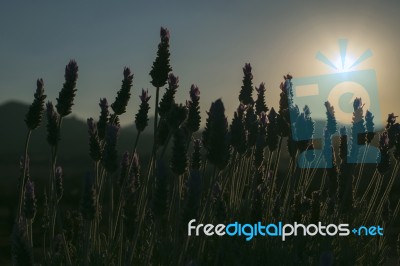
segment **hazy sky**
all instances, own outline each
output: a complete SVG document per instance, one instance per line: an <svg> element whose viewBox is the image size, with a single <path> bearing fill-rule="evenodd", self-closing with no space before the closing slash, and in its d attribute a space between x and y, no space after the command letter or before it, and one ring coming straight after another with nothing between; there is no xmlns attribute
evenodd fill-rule
<svg viewBox="0 0 400 266"><path fill-rule="evenodd" d="M0 103L12 100L31 102L37 78L43 78L48 99L54 101L63 83L64 68L70 58L77 60L79 67L78 91L73 113L80 118L98 117L98 102L100 97L105 97L112 103L121 84L123 66L130 66L134 73L134 86L127 114L121 118L124 123L132 122L137 109L139 91L143 88L149 88L150 94L154 95L155 90L150 83L149 71L156 55L160 26L166 26L171 32L171 63L174 73L180 77L180 85L177 100L183 103L188 97L188 91L192 83L198 85L201 91L202 112L208 109L213 100L222 97L230 119L237 106L242 77L242 67L247 61L253 65L254 84L258 86L260 82L266 82L268 106L277 106L282 75L289 72L296 77L336 73L331 69L314 58L319 50L336 63L339 57L338 38L348 38L348 60L354 60L369 48L373 51L373 56L353 70L375 69L379 88L379 99L383 116L390 112L400 113L400 15L400 2L396 0L390 1L270 1L230 1L30 1L24 4L13 1L3 1L0 6Z"/></svg>

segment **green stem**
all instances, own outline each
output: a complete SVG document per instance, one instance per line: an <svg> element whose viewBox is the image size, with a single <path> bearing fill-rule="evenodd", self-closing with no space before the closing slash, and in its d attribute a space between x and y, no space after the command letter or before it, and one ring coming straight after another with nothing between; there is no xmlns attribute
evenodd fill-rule
<svg viewBox="0 0 400 266"><path fill-rule="evenodd" d="M153 150L153 154L154 158L156 158L157 146L157 132L158 126L157 128L158 118L158 114L159 96L159 92L160 88L158 86L156 89L155 110L155 114L154 127L154 137ZM153 164L153 174L155 174L155 172L156 164Z"/></svg>
<svg viewBox="0 0 400 266"><path fill-rule="evenodd" d="M54 239L55 232L55 228L57 216L57 206L58 202L55 189L55 170L56 166L58 149L58 145L59 141L58 140L56 144L52 149L51 170L50 191L50 201L52 206L51 211L52 212L50 216L51 218L51 223L50 240ZM58 123L58 132L61 132L62 118L63 117L60 117ZM50 241L51 244L54 241Z"/></svg>
<svg viewBox="0 0 400 266"><path fill-rule="evenodd" d="M33 225L32 227L33 222L32 219L30 219L26 222L28 222L29 237L31 248L33 248Z"/></svg>
<svg viewBox="0 0 400 266"><path fill-rule="evenodd" d="M375 216L375 221L378 222L378 220L382 211L382 208L386 200L389 196L390 191L391 192L395 179L395 178L397 175L398 167L399 169L398 161L396 161L391 177L382 197L380 202L377 208L377 211L375 211L379 214Z"/></svg>
<svg viewBox="0 0 400 266"><path fill-rule="evenodd" d="M19 195L20 195L18 209L19 209L18 214L16 219L17 221L21 218L23 201L24 197L24 193L26 180L27 160L29 144L30 140L30 135L31 137L32 130L28 130L25 142L24 155L24 159L23 157L24 163L23 170L23 174L21 178L20 188Z"/></svg>
<svg viewBox="0 0 400 266"><path fill-rule="evenodd" d="M378 178L376 187L375 188L368 207L367 212L365 216L363 224L366 224L373 209L375 204L376 198L381 187L383 182L384 176L385 175L378 174Z"/></svg>
<svg viewBox="0 0 400 266"><path fill-rule="evenodd" d="M89 260L90 254L89 250L90 228L90 222L88 221L84 221L84 231L85 235L84 240L84 252L83 250L84 264L85 266L89 265Z"/></svg>
<svg viewBox="0 0 400 266"><path fill-rule="evenodd" d="M354 194L357 195L357 193L359 186L363 171L364 167L364 163L367 152L368 154L369 144L367 144L364 150L361 163L359 173L357 177L356 186L355 184Z"/></svg>
<svg viewBox="0 0 400 266"><path fill-rule="evenodd" d="M168 135L167 139L164 145L163 146L162 152L161 153L160 158L163 158L168 147L171 137L171 132L169 132Z"/></svg>
<svg viewBox="0 0 400 266"><path fill-rule="evenodd" d="M129 174L131 170L133 164L134 156L135 152L136 154L136 150L138 143L141 133L142 132L138 132L136 138L134 146L131 153L131 159L130 161L128 170L126 175L128 175L124 178L126 179L126 178Z"/></svg>
<svg viewBox="0 0 400 266"><path fill-rule="evenodd" d="M108 176L109 182L109 197L110 195L109 202L109 212L110 210L109 217L109 230L110 242L112 241L113 233L113 223L114 207L113 196L114 198L113 187L112 176Z"/></svg>
<svg viewBox="0 0 400 266"><path fill-rule="evenodd" d="M280 159L281 149L283 138L281 135L279 142L277 155L276 160L273 171L272 179L273 179L272 187L271 191L273 192L275 188L276 184L277 172L279 164Z"/></svg>
<svg viewBox="0 0 400 266"><path fill-rule="evenodd" d="M123 226L123 221L121 218L120 225L120 234L121 240L119 241L120 243L119 254L118 265L121 266L122 266L123 258L124 239L123 234L124 233Z"/></svg>
<svg viewBox="0 0 400 266"><path fill-rule="evenodd" d="M377 176L377 171L375 171L372 177L366 190L361 198L360 202L362 203L366 198L369 193L370 189L371 191L372 186L374 183Z"/></svg>

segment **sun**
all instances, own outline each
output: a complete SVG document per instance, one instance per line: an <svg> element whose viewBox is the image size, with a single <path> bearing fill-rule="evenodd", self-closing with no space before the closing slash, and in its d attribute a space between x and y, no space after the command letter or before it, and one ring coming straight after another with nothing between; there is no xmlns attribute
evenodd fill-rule
<svg viewBox="0 0 400 266"><path fill-rule="evenodd" d="M338 72L346 72L350 70L352 65L355 60L354 61L354 56L351 54L346 54L346 56L347 57L343 58L340 56L337 57L333 62L333 63L336 67Z"/></svg>
<svg viewBox="0 0 400 266"><path fill-rule="evenodd" d="M339 54L335 60L331 60L324 55L323 53L319 52L316 55L316 59L327 65L332 68L336 72L346 72L352 70L364 61L372 56L372 52L369 48L357 58L347 51L347 47L348 41L345 39L338 39L339 49Z"/></svg>

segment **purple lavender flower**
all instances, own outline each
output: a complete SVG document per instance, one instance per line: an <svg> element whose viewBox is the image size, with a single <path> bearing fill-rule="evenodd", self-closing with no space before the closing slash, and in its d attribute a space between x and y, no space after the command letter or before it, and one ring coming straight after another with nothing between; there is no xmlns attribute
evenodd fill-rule
<svg viewBox="0 0 400 266"><path fill-rule="evenodd" d="M117 140L119 131L119 127L115 125L110 124L107 126L106 135L106 143L108 143L114 145L115 145Z"/></svg>
<svg viewBox="0 0 400 266"><path fill-rule="evenodd" d="M102 161L104 167L108 173L112 173L116 171L118 167L117 159L118 155L116 148L119 129L119 126L110 124L109 123L106 130L105 145L103 152Z"/></svg>
<svg viewBox="0 0 400 266"><path fill-rule="evenodd" d="M133 155L132 161L131 174L130 172L129 186L131 190L131 191L135 191L139 188L141 184L140 177L140 164L139 155L135 152Z"/></svg>
<svg viewBox="0 0 400 266"><path fill-rule="evenodd" d="M30 106L29 109L28 113L26 115L25 120L27 127L31 130L33 130L37 128L40 124L41 123L44 109L44 101L46 97L46 95L44 95L44 83L42 79L38 79L37 82L37 87L36 91L34 95L34 100Z"/></svg>
<svg viewBox="0 0 400 266"><path fill-rule="evenodd" d="M388 115L387 123L388 123L386 128L388 128L396 122L396 118L399 116L395 116L394 113L392 113Z"/></svg>
<svg viewBox="0 0 400 266"><path fill-rule="evenodd" d="M387 132L382 132L384 133L380 134L379 142L379 146L383 148L389 145L389 140Z"/></svg>
<svg viewBox="0 0 400 266"><path fill-rule="evenodd" d="M354 111L355 111L363 107L362 100L361 98L356 98L353 103L353 105Z"/></svg>
<svg viewBox="0 0 400 266"><path fill-rule="evenodd" d="M268 117L265 112L261 112L260 115L259 120L262 127L266 127L269 123Z"/></svg>
<svg viewBox="0 0 400 266"><path fill-rule="evenodd" d="M21 265L32 266L34 265L33 252L28 241L26 229L23 222L19 221L14 224L12 233L11 244L11 249L12 259L13 265Z"/></svg>
<svg viewBox="0 0 400 266"><path fill-rule="evenodd" d="M27 154L26 160L25 162L25 158L22 156L21 156L19 164L20 166L21 175L23 175L24 168L25 166L25 176L29 177L30 169L30 159L28 155Z"/></svg>
<svg viewBox="0 0 400 266"><path fill-rule="evenodd" d="M282 137L286 137L291 135L290 125L291 123L291 114L290 116L292 109L292 94L293 94L291 86L292 86L291 80L292 76L288 75L284 76L285 81L280 84L281 93L280 94L279 107L278 126L278 135Z"/></svg>
<svg viewBox="0 0 400 266"><path fill-rule="evenodd" d="M160 34L161 41L158 46L157 56L153 64L152 69L149 73L151 77L151 82L154 87L159 88L165 85L168 78L168 74L172 71L170 64L170 59L169 44L170 36L169 31L165 28L161 27Z"/></svg>
<svg viewBox="0 0 400 266"><path fill-rule="evenodd" d="M97 126L93 119L94 118L89 118L87 121L89 136L89 153L91 158L96 162L100 160L101 156L101 147L99 139L98 134Z"/></svg>
<svg viewBox="0 0 400 266"><path fill-rule="evenodd" d="M87 174L85 178L85 181L83 195L80 206L80 211L84 220L90 221L94 219L96 212L96 191L93 182L93 178L91 175Z"/></svg>
<svg viewBox="0 0 400 266"><path fill-rule="evenodd" d="M201 166L201 160L202 162L201 155L201 139L195 139L193 142L193 151L191 157L190 165L192 170L199 170Z"/></svg>
<svg viewBox="0 0 400 266"><path fill-rule="evenodd" d="M290 74L285 75L283 76L284 80L290 80L294 77Z"/></svg>
<svg viewBox="0 0 400 266"><path fill-rule="evenodd" d="M136 114L135 119L135 124L138 131L139 132L141 132L147 127L148 123L148 112L150 108L148 101L149 101L150 97L147 90L142 89L142 93L139 97L141 101L141 102L138 113Z"/></svg>
<svg viewBox="0 0 400 266"><path fill-rule="evenodd" d="M172 105L175 104L175 95L179 86L179 78L174 76L171 72L168 77L168 87L165 92L159 104L159 113L161 117L161 118L165 118L170 110Z"/></svg>
<svg viewBox="0 0 400 266"><path fill-rule="evenodd" d="M91 135L96 135L97 133L97 128L96 123L95 123L93 118L89 118L88 120L87 118L87 123L90 136Z"/></svg>
<svg viewBox="0 0 400 266"><path fill-rule="evenodd" d="M398 124L397 123L397 128L396 132L397 131L395 135L394 139L393 143L394 142L395 149L393 153L396 160L399 161L400 161L400 125Z"/></svg>
<svg viewBox="0 0 400 266"><path fill-rule="evenodd" d="M111 108L112 108L116 115L120 115L126 112L126 108L129 101L131 95L130 91L132 87L133 79L133 75L128 67L125 67L123 73L124 78L122 81L121 89L118 91L117 96L115 99L114 103L111 104Z"/></svg>
<svg viewBox="0 0 400 266"><path fill-rule="evenodd" d="M350 158L354 161L356 160L359 152L359 145L364 145L365 143L365 137L366 129L364 124L364 120L363 107L364 105L361 98L356 98L353 103L354 110L352 120L351 137L351 143Z"/></svg>
<svg viewBox="0 0 400 266"><path fill-rule="evenodd" d="M252 68L250 63L245 63L245 67L244 65L243 70L244 75L248 75L249 77L253 78L252 73Z"/></svg>
<svg viewBox="0 0 400 266"><path fill-rule="evenodd" d="M198 101L200 98L200 91L198 87L193 84L192 83L190 90L190 97L192 102Z"/></svg>
<svg viewBox="0 0 400 266"><path fill-rule="evenodd" d="M244 75L242 83L243 83L239 96L239 101L242 103L246 105L253 104L254 101L252 97L253 88L253 84L252 82L253 76L251 72L252 70L251 65L247 62L243 68L243 71Z"/></svg>
<svg viewBox="0 0 400 266"><path fill-rule="evenodd" d="M182 124L187 120L188 110L187 106L180 104L173 104L170 109L166 118L166 120L168 124L170 129L173 131L181 127Z"/></svg>
<svg viewBox="0 0 400 266"><path fill-rule="evenodd" d="M160 32L160 37L162 41L164 41L168 42L170 38L170 33L168 29L166 28L161 27Z"/></svg>
<svg viewBox="0 0 400 266"><path fill-rule="evenodd" d="M128 151L125 151L122 157L121 164L120 163L121 168L120 173L120 177L119 182L120 186L123 186L125 183L126 178L128 175L129 165L130 159L130 155Z"/></svg>
<svg viewBox="0 0 400 266"><path fill-rule="evenodd" d="M176 90L179 86L178 84L179 82L179 77L174 75L175 74L171 73L168 76L168 80L167 80L169 88L172 89Z"/></svg>
<svg viewBox="0 0 400 266"><path fill-rule="evenodd" d="M259 86L259 88L255 87L256 90L258 94L257 95L257 99L255 103L256 110L256 114L259 115L260 115L261 112L266 112L270 109L266 106L265 99L265 91L266 91L265 87L265 83L262 82Z"/></svg>
<svg viewBox="0 0 400 266"><path fill-rule="evenodd" d="M253 163L255 168L256 169L260 170L262 168L262 164L264 160L264 149L267 145L266 139L267 133L268 118L264 112L260 112L258 132L254 152L254 159Z"/></svg>
<svg viewBox="0 0 400 266"><path fill-rule="evenodd" d="M100 98L100 101L99 105L102 112L108 112L108 108L109 108L108 102L106 98L102 98L101 100Z"/></svg>
<svg viewBox="0 0 400 266"><path fill-rule="evenodd" d="M60 200L63 194L63 173L62 168L63 167L59 166L55 169L55 184L57 199Z"/></svg>
<svg viewBox="0 0 400 266"><path fill-rule="evenodd" d="M390 169L390 164L389 141L389 137L387 132L386 131L379 135L379 147L380 153L378 153L377 163L378 161L377 168L379 172L379 173L384 174Z"/></svg>
<svg viewBox="0 0 400 266"><path fill-rule="evenodd" d="M245 128L247 132L247 147L250 148L254 146L256 142L257 138L259 122L258 124L258 118L255 112L254 105L248 105L246 109L246 113L244 118Z"/></svg>
<svg viewBox="0 0 400 266"><path fill-rule="evenodd" d="M258 93L263 92L265 92L266 88L265 90L265 83L263 82L261 83L260 84L258 88L256 86L255 88Z"/></svg>
<svg viewBox="0 0 400 266"><path fill-rule="evenodd" d="M200 127L201 119L199 102L200 98L200 91L198 87L192 84L190 90L190 96L191 100L186 102L187 103L188 111L188 115L186 123L186 126L189 131L193 133L198 131Z"/></svg>
<svg viewBox="0 0 400 266"><path fill-rule="evenodd" d="M100 99L100 104L99 102L100 110L100 115L99 120L97 124L97 127L99 140L103 140L105 136L105 131L109 116L109 106L106 98L102 98L104 99Z"/></svg>
<svg viewBox="0 0 400 266"><path fill-rule="evenodd" d="M74 99L77 90L76 87L76 82L78 78L78 66L75 60L71 60L65 68L65 81L57 99L57 104L56 106L58 114L62 117L66 116L71 113Z"/></svg>
<svg viewBox="0 0 400 266"><path fill-rule="evenodd" d="M370 144L375 135L374 130L374 123L373 121L374 117L370 111L368 110L367 110L365 115L366 127L367 132L366 137L366 142Z"/></svg>
<svg viewBox="0 0 400 266"><path fill-rule="evenodd" d="M296 135L297 139L306 141L302 144L305 144L305 148L304 146L302 150L303 152L308 145L309 145L309 141L307 140L312 140L314 132L315 127L315 123L311 117L311 113L309 108L307 105L303 108L303 112L297 117L295 125L296 129Z"/></svg>
<svg viewBox="0 0 400 266"><path fill-rule="evenodd" d="M173 142L172 153L170 163L170 167L173 173L177 175L177 176L182 175L186 172L187 166L187 158L186 137L184 131L182 128L178 128L175 132L173 136Z"/></svg>
<svg viewBox="0 0 400 266"><path fill-rule="evenodd" d="M246 151L247 137L247 133L245 128L244 119L244 111L245 109L243 104L240 104L237 110L234 114L234 116L232 122L230 126L230 143L235 150L240 154L242 154Z"/></svg>
<svg viewBox="0 0 400 266"><path fill-rule="evenodd" d="M123 157L122 155L121 167L125 167L129 166L129 163L130 155L128 151L124 152Z"/></svg>
<svg viewBox="0 0 400 266"><path fill-rule="evenodd" d="M230 147L229 142L227 137L228 129L228 124L227 119L225 115L225 109L222 100L218 99L217 101L213 102L208 113L208 116L205 129L202 134L203 143L204 147L207 152L207 159L213 164L217 166L221 169L225 168L230 156Z"/></svg>
<svg viewBox="0 0 400 266"><path fill-rule="evenodd" d="M400 126L399 123L396 123L396 118L399 116L395 116L394 113L392 113L388 115L386 130L388 134L389 142L389 149L394 148L392 147L396 144L395 142L396 138L399 133Z"/></svg>
<svg viewBox="0 0 400 266"><path fill-rule="evenodd" d="M196 219L198 216L198 211L200 206L201 196L201 188L202 182L199 170L195 169L190 171L190 176L188 181L186 185L187 189L187 192L185 196L186 196L184 202L182 219L185 224L189 222L192 219Z"/></svg>
<svg viewBox="0 0 400 266"><path fill-rule="evenodd" d="M140 166L139 157L137 153L135 152L132 157L131 159L131 157L128 152L125 152L122 159L121 166L120 186L124 188L125 199L129 200L137 190L140 186ZM130 170L129 168L130 158L131 160L132 158L132 164Z"/></svg>
<svg viewBox="0 0 400 266"><path fill-rule="evenodd" d="M142 103L147 102L148 102L151 97L150 95L149 97L148 89L146 89L146 92L143 88L142 91L142 93L139 97Z"/></svg>
<svg viewBox="0 0 400 266"><path fill-rule="evenodd" d="M36 212L36 201L34 188L34 184L28 179L25 186L24 206L24 212L25 218L29 220L33 220L35 216Z"/></svg>
<svg viewBox="0 0 400 266"><path fill-rule="evenodd" d="M47 140L50 146L56 146L60 138L59 128L58 124L59 120L59 116L57 112L55 112L53 104L49 101L46 105L47 117L47 122L48 120L47 127Z"/></svg>
<svg viewBox="0 0 400 266"><path fill-rule="evenodd" d="M163 160L159 159L156 165L156 169L155 186L153 191L152 206L152 210L155 218L160 220L164 219L167 212L169 208L169 204L168 197L169 199L168 177L168 173L167 169Z"/></svg>
<svg viewBox="0 0 400 266"><path fill-rule="evenodd" d="M283 76L284 80L284 81L285 82L281 83L281 90L285 93L289 92L290 89L292 85L292 82L291 81L293 77L291 76L293 75L288 74Z"/></svg>
<svg viewBox="0 0 400 266"><path fill-rule="evenodd" d="M277 149L278 143L278 119L278 115L273 107L268 114L268 120L269 122L267 128L267 143L268 147L271 152Z"/></svg>
<svg viewBox="0 0 400 266"><path fill-rule="evenodd" d="M329 133L330 134L332 135L336 133L337 129L337 120L336 122L334 107L329 103L331 102L327 101L325 103L327 119L327 126L326 126Z"/></svg>

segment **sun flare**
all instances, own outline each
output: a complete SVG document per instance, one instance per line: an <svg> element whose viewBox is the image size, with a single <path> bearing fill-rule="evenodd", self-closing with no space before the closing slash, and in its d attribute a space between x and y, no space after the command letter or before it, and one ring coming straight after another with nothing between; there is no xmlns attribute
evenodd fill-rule
<svg viewBox="0 0 400 266"><path fill-rule="evenodd" d="M338 43L339 45L339 53L333 61L319 51L316 55L316 59L320 61L331 68L335 72L346 72L352 70L366 60L372 56L372 51L369 49L365 50L359 57L354 56L351 51L350 53L347 48L349 42L345 39L339 39Z"/></svg>

